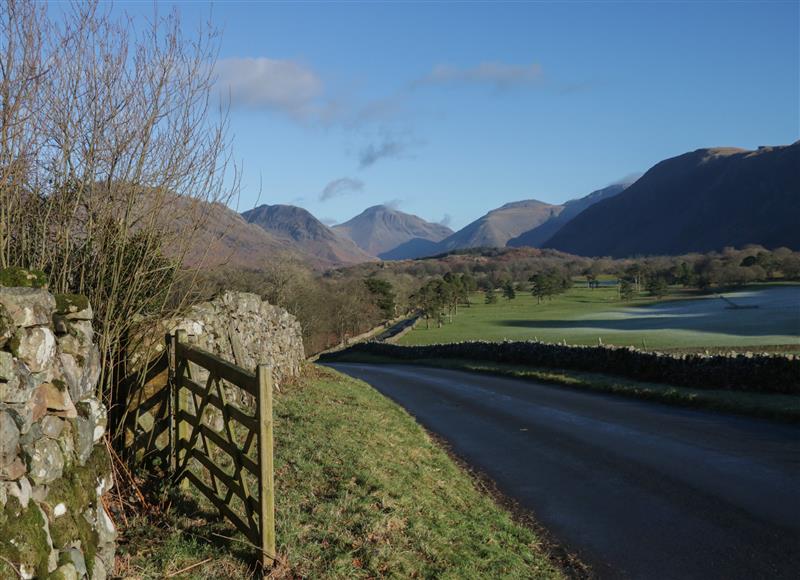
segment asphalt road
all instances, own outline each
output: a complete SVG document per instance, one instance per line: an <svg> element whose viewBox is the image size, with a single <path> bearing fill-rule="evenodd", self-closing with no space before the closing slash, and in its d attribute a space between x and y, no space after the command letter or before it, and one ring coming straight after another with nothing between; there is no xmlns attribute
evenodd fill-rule
<svg viewBox="0 0 800 580"><path fill-rule="evenodd" d="M676 408L607 395L582 392L519 380L415 366L351 364L329 365L369 383L407 409L420 423L449 442L456 453L494 479L502 491L519 501L563 545L576 552L600 578L691 579L800 579L800 427Z"/></svg>

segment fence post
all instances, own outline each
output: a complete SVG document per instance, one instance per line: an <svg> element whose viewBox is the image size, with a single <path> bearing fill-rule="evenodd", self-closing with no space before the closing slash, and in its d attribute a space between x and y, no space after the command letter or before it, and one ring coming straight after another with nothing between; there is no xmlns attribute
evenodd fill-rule
<svg viewBox="0 0 800 580"><path fill-rule="evenodd" d="M186 344L188 340L187 330L179 329L175 333L174 345L175 345L175 418L176 429L175 446L176 451L175 455L176 469L185 463L184 459L189 450L185 449L179 449L181 443L187 444L189 439L189 425L185 420L181 420L178 415L183 411L189 413L188 390L181 388L181 380L185 370L186 361L181 361L177 354L177 345L180 343ZM189 482L183 475L183 473L175 473L179 478L181 489L188 487Z"/></svg>
<svg viewBox="0 0 800 580"><path fill-rule="evenodd" d="M273 462L273 420L272 397L272 375L271 368L267 365L260 364L257 368L258 399L259 451L259 481L260 493L259 531L261 539L262 563L265 568L270 566L274 563L275 555L274 485Z"/></svg>

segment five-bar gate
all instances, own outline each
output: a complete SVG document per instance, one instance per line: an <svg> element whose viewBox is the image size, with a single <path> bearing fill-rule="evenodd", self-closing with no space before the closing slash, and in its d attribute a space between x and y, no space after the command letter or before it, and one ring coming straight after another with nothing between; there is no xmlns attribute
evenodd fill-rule
<svg viewBox="0 0 800 580"><path fill-rule="evenodd" d="M270 366L259 365L254 374L212 354L189 344L186 331L178 330L170 340L170 383L172 387L173 421L172 466L176 482L186 486L189 482L199 491L256 546L261 550L263 566L271 566L275 558L272 394L272 378ZM250 405L233 405L230 400L238 394L237 389L246 394L238 400L253 398L255 402L253 415L245 411ZM218 431L208 425L215 413L221 416L222 429ZM209 372L204 385L197 382L198 368Z"/></svg>

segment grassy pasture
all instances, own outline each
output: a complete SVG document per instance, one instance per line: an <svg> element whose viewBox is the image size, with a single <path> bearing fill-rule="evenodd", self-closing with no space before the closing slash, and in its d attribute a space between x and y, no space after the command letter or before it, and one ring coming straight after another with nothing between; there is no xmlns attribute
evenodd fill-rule
<svg viewBox="0 0 800 580"><path fill-rule="evenodd" d="M484 305L482 293L472 296L472 306L460 308L452 323L426 329L425 321L420 321L414 330L400 339L399 344L428 344L475 340L538 340L576 344L609 344L654 349L683 349L688 350L721 347L735 348L785 345L787 350L800 351L800 285L784 284L754 286L723 294L741 305L759 305L756 309L727 310L726 303L715 295L699 296L675 288L663 301L641 295L631 302L623 303L618 299L616 287L606 285L591 290L579 284L566 293L540 304L528 293L519 292L514 300L500 299L497 304Z"/></svg>

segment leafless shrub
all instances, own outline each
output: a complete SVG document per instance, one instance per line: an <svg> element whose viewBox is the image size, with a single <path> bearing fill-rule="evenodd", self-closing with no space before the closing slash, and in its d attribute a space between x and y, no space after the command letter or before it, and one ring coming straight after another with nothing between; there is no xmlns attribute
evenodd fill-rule
<svg viewBox="0 0 800 580"><path fill-rule="evenodd" d="M103 358L102 393L110 405L111 383L124 372L124 354L129 336L135 336L139 327L180 307L192 284L181 284L183 294L175 300L175 278L192 279L180 264L195 232L203 228L208 202L227 202L237 190L238 173L230 158L226 110L215 105L213 69L219 37L211 26L185 38L176 12L161 16L156 10L143 30L137 30L133 21L112 18L108 9L97 2L71 4L56 22L39 2L10 0L0 5L0 267L17 266L42 270L48 275L52 291L85 294L94 306L96 330Z"/></svg>

